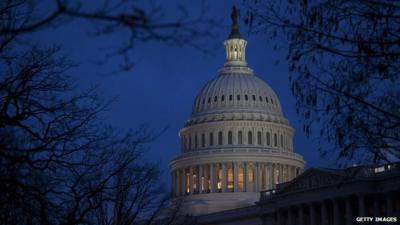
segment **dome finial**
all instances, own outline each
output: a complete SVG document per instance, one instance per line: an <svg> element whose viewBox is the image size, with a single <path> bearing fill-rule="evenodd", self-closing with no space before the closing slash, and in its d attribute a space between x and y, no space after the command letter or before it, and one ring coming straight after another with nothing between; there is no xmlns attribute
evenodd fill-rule
<svg viewBox="0 0 400 225"><path fill-rule="evenodd" d="M240 33L238 24L237 19L238 15L237 14L237 10L235 6L233 6L231 15L232 23L231 32L229 36L229 39L236 38L242 38L242 37Z"/></svg>

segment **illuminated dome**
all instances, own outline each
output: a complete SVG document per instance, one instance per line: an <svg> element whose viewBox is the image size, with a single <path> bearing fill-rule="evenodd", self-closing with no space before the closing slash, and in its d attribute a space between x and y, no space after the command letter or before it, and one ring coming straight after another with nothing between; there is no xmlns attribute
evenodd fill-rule
<svg viewBox="0 0 400 225"><path fill-rule="evenodd" d="M303 171L305 162L302 157L293 151L293 139L294 131L283 114L278 97L268 84L256 76L246 63L246 51L247 42L240 34L236 20L236 9L232 14L232 29L228 38L224 43L226 50L226 60L224 66L215 77L204 86L195 99L190 117L185 123L179 134L181 142L181 153L170 162L170 168L172 180L172 194L175 200L184 198L186 213L196 215L252 205L258 200L260 191L275 188L276 184L288 181L299 175Z"/></svg>

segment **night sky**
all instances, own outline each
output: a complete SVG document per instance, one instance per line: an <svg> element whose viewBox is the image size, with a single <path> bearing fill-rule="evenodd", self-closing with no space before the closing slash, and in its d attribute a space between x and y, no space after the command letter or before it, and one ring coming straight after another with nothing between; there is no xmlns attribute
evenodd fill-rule
<svg viewBox="0 0 400 225"><path fill-rule="evenodd" d="M152 144L148 146L146 157L159 164L163 174L163 181L169 185L168 163L180 150L178 133L186 119L188 119L195 96L206 82L216 76L217 72L223 65L225 58L225 53L223 42L229 33L231 6L235 4L240 7L241 1L208 1L209 9L209 15L221 20L223 24L219 30L218 37L210 41L210 45L220 44L213 54L204 54L197 50L189 47L168 46L162 43L141 43L135 46L135 52L132 56L137 62L133 70L124 73L110 74L115 68L118 63L115 59L102 66L94 63L101 54L107 54L102 48L115 46L126 38L123 32L119 35L97 38L87 34L93 24L79 20L70 21L58 28L52 28L40 31L34 34L34 39L43 46L60 45L65 53L75 62L80 64L68 72L77 78L78 89L83 89L97 84L101 93L107 97L117 97L117 101L112 106L111 110L104 115L105 122L121 129L133 129L141 124L147 124L157 132L167 126L168 130ZM246 56L248 64L255 71L256 75L268 83L278 95L285 115L295 130L295 151L305 158L307 167L330 167L335 166L334 161L322 160L317 151L317 143L307 139L302 131L300 122L296 112L294 99L290 92L287 65L285 58L286 49L274 50L272 41L263 35L249 36L246 27L241 23L241 31L248 43ZM175 1L160 2L167 17L174 18L177 5ZM197 13L199 5L191 1L180 3L186 7L189 13Z"/></svg>

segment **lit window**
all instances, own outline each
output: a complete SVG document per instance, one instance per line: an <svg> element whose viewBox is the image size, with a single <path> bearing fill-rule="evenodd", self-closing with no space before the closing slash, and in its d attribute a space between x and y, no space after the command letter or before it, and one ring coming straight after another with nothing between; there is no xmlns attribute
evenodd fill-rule
<svg viewBox="0 0 400 225"><path fill-rule="evenodd" d="M254 172L253 168L250 167L248 173L248 179L249 183L253 183L254 181Z"/></svg>
<svg viewBox="0 0 400 225"><path fill-rule="evenodd" d="M233 175L233 170L232 168L228 168L227 173L227 187L228 189L232 189L234 188Z"/></svg>
<svg viewBox="0 0 400 225"><path fill-rule="evenodd" d="M240 191L244 191L244 172L242 167L240 167L238 171L238 187Z"/></svg>

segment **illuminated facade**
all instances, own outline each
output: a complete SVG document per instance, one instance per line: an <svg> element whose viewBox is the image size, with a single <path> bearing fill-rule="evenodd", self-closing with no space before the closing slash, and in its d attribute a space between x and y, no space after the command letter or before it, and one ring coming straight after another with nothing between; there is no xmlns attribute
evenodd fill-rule
<svg viewBox="0 0 400 225"><path fill-rule="evenodd" d="M254 75L253 70L247 66L246 57L246 49L247 41L243 39L239 31L236 19L236 10L232 14L232 30L228 38L224 43L226 50L226 60L224 66L215 77L204 86L195 99L190 117L185 123L179 134L181 142L181 154L172 160L170 164L170 169L172 180L172 194L175 199L184 199L187 213L196 215L252 205L258 200L260 191L273 188L278 184L291 180L300 174L304 168L304 159L293 151L293 129L283 114L279 100L275 93L268 84Z"/></svg>

